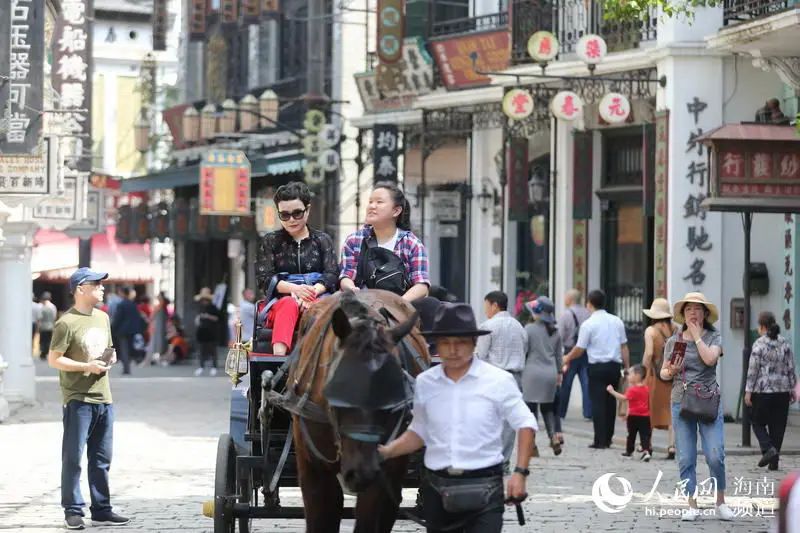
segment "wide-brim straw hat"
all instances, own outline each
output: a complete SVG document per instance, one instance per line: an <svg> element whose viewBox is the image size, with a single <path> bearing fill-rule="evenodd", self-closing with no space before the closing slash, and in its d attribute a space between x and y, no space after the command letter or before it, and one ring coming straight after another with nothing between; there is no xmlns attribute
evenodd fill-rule
<svg viewBox="0 0 800 533"><path fill-rule="evenodd" d="M203 299L213 300L213 294L210 288L206 287L203 287L198 294L194 296L194 301L199 301Z"/></svg>
<svg viewBox="0 0 800 533"><path fill-rule="evenodd" d="M705 306L709 313L707 321L712 324L718 320L719 314L717 306L707 300L703 293L697 292L689 292L681 299L676 302L673 307L673 320L679 324L683 324L685 321L683 310L684 306L688 303L697 303Z"/></svg>
<svg viewBox="0 0 800 533"><path fill-rule="evenodd" d="M643 313L648 317L654 320L659 320L671 318L673 315L670 309L669 302L663 298L657 298L653 300L649 309L643 309Z"/></svg>

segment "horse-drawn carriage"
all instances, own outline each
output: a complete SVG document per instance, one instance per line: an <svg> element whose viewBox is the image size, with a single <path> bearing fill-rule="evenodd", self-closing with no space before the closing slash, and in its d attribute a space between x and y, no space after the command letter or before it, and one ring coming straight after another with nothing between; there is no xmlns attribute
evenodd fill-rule
<svg viewBox="0 0 800 533"><path fill-rule="evenodd" d="M226 370L235 384L231 392L230 430L218 440L213 504L204 506L204 513L214 519L214 532L249 531L252 518L304 518L308 521L348 518L376 520L374 531L390 530L400 501L401 487L418 487L421 456L378 463L376 445L398 435L409 423L414 376L429 366L430 359L424 339L415 328L417 318L413 308L397 296L383 291L337 294L322 300L303 315L292 354L285 356L272 354L271 333L257 317L251 346L234 345L226 362ZM372 500L395 512L391 518L367 518L355 507L342 506L342 487L361 493L365 484L371 486ZM303 494L304 505L281 505L281 488L302 487L313 479L314 494Z"/></svg>

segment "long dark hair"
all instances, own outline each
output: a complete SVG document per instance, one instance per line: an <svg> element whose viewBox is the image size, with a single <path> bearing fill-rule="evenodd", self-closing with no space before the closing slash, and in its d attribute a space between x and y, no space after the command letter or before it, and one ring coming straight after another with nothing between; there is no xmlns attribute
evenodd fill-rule
<svg viewBox="0 0 800 533"><path fill-rule="evenodd" d="M411 228L410 220L411 214L411 208L410 204L406 198L404 192L400 189L396 183L388 181L382 181L375 184L372 191L379 189L386 189L389 193L395 207L399 207L403 208L396 220L396 225L399 229L406 230L410 230Z"/></svg>
<svg viewBox="0 0 800 533"><path fill-rule="evenodd" d="M768 337L773 340L777 339L777 338L780 333L780 327L777 323L775 317L773 313L768 311L764 311L759 314L758 318L758 322L759 326L766 328Z"/></svg>

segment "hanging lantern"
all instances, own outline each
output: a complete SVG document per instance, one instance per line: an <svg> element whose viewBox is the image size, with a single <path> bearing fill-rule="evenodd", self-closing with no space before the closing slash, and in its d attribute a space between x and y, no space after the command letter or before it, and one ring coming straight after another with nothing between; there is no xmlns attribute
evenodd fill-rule
<svg viewBox="0 0 800 533"><path fill-rule="evenodd" d="M532 114L534 107L534 101L532 95L527 90L519 89L510 89L505 95L502 102L502 108L506 116L514 120L521 120L526 118Z"/></svg>
<svg viewBox="0 0 800 533"><path fill-rule="evenodd" d="M628 99L623 95L619 93L607 93L601 100L598 107L601 118L606 122L610 124L615 124L624 123L630 115L631 111L631 105Z"/></svg>
<svg viewBox="0 0 800 533"><path fill-rule="evenodd" d="M139 119L134 124L134 135L135 147L138 152L143 153L147 152L149 148L150 125L145 115L140 113Z"/></svg>
<svg viewBox="0 0 800 533"><path fill-rule="evenodd" d="M531 36L528 41L528 53L537 63L545 63L554 59L559 54L559 41L551 32L543 31L538 31Z"/></svg>
<svg viewBox="0 0 800 533"><path fill-rule="evenodd" d="M588 34L581 37L576 46L576 53L580 59L591 67L601 62L605 57L607 53L607 45L604 39L598 35L592 34Z"/></svg>
<svg viewBox="0 0 800 533"><path fill-rule="evenodd" d="M207 140L213 138L216 132L216 124L217 120L216 113L216 105L209 103L202 109L200 123L200 137Z"/></svg>
<svg viewBox="0 0 800 533"><path fill-rule="evenodd" d="M236 102L231 99L226 99L222 105L222 114L219 119L218 128L220 133L233 133L236 127L237 107Z"/></svg>
<svg viewBox="0 0 800 533"><path fill-rule="evenodd" d="M256 130L259 126L259 104L257 99L251 94L247 94L241 99L239 104L240 114L240 131L245 131L247 132Z"/></svg>
<svg viewBox="0 0 800 533"><path fill-rule="evenodd" d="M182 122L182 135L184 142L193 143L198 141L200 136L200 116L197 110L193 106L189 106L183 113Z"/></svg>
<svg viewBox="0 0 800 533"><path fill-rule="evenodd" d="M267 90L259 97L259 112L261 116L261 120L260 122L261 128L274 128L278 120L279 112L279 99L275 92L271 90Z"/></svg>
<svg viewBox="0 0 800 533"><path fill-rule="evenodd" d="M550 105L551 112L558 118L567 121L572 121L579 117L582 112L583 103L580 97L575 93L571 91L561 91L555 95Z"/></svg>

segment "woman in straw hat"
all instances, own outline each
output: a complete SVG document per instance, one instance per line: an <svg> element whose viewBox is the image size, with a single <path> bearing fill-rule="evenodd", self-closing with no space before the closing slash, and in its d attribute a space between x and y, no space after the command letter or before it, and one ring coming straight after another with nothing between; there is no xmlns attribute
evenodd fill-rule
<svg viewBox="0 0 800 533"><path fill-rule="evenodd" d="M668 300L661 298L655 298L649 309L644 309L643 313L648 317L650 323L644 333L645 344L642 364L647 370L645 382L649 390L650 414L651 428L668 431L668 459L675 459L674 435L671 418L671 410L670 399L672 386L672 382L662 380L659 375L663 360L664 346L666 342L674 333L675 329L672 323L672 314Z"/></svg>
<svg viewBox="0 0 800 533"><path fill-rule="evenodd" d="M722 520L733 520L734 513L725 503L725 492L726 484L723 417L721 403L715 421L708 423L680 416L681 404L685 392L683 384L697 385L707 390L719 390L716 375L716 368L722 353L721 335L713 326L719 316L717 307L698 292L691 292L673 305L673 320L682 326L676 334L667 341L664 352L664 362L660 373L661 379L673 381L671 398L672 404L672 419L676 438L678 463L681 482L682 493L688 497L689 509L683 513L682 520L695 521L699 515L696 498L697 484L697 435L699 431L703 451L711 476L716 481L716 516ZM685 352L674 349L678 341L685 343Z"/></svg>

